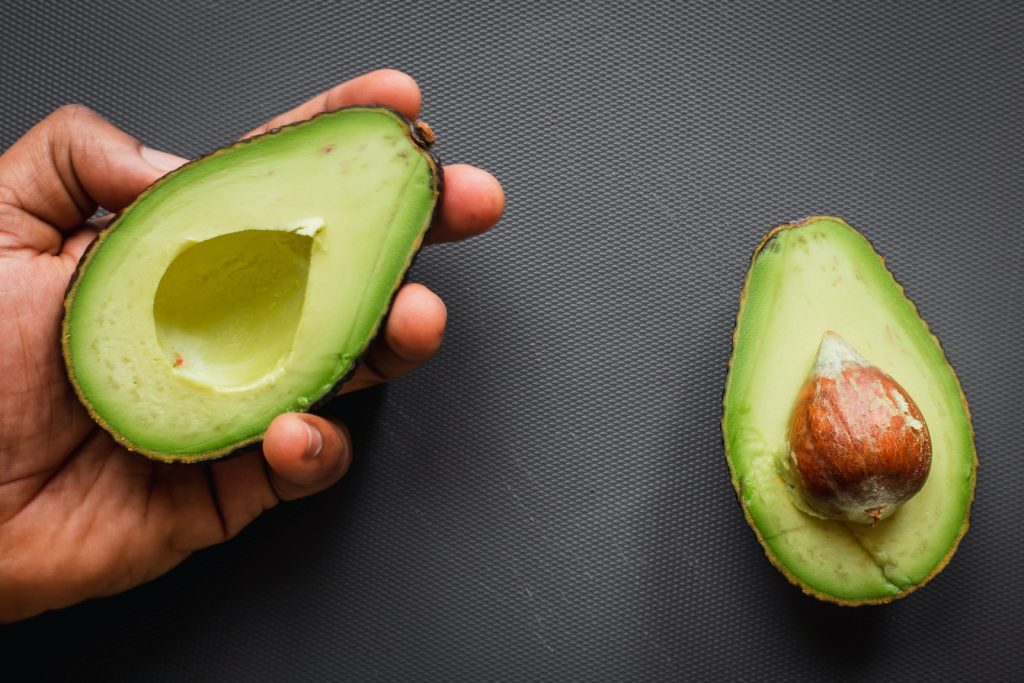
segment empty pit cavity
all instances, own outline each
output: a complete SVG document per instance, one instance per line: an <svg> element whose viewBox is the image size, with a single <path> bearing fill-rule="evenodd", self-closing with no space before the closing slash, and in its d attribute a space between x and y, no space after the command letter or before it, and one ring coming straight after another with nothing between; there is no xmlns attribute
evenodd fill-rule
<svg viewBox="0 0 1024 683"><path fill-rule="evenodd" d="M159 284L153 307L157 338L168 364L173 371L215 388L231 389L249 385L274 372L290 353L303 308L313 241L313 231L245 230L224 235L194 244L179 255L166 270Z"/></svg>

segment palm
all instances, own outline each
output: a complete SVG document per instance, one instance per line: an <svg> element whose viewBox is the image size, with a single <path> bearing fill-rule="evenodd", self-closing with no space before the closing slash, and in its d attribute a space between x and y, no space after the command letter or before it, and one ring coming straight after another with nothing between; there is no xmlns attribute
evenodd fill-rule
<svg viewBox="0 0 1024 683"><path fill-rule="evenodd" d="M283 500L297 498L326 489L346 472L351 447L344 427L311 415L280 415L267 430L262 449L206 466L163 465L128 452L92 422L66 378L58 343L64 291L93 232L82 224L98 205L117 212L166 170L132 138L83 108L65 108L35 128L0 157L0 621L19 618L88 598L117 592L162 574L195 550L230 538L264 510ZM408 284L398 292L387 322L344 391L349 391L392 379L418 366L438 350L445 322L444 303L423 286ZM498 220L505 204L501 188L490 174L459 164L445 169L447 190L427 241L457 240L485 230ZM354 104L387 104L413 118L419 114L419 90L409 76L382 70L354 79L296 108L254 132L307 118L323 110Z"/></svg>
<svg viewBox="0 0 1024 683"><path fill-rule="evenodd" d="M15 584L50 577L68 593L99 595L117 592L168 570L195 549L219 542L245 525L263 509L277 502L256 452L213 467L210 476L202 468L162 466L127 452L96 426L79 403L66 378L57 345L63 294L76 264L69 256L19 251L4 253L0 260L0 338L7 342L0 360L0 415L4 416L0 438L0 522L6 531L0 538L0 557L17 559L16 571L4 578ZM262 484L261 489L239 489L242 482Z"/></svg>

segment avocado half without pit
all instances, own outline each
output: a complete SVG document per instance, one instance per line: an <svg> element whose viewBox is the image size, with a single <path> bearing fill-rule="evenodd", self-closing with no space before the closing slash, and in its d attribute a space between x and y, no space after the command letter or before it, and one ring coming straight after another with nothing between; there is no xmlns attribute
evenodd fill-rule
<svg viewBox="0 0 1024 683"><path fill-rule="evenodd" d="M66 296L62 340L67 369L76 393L97 422L128 449L168 463L216 460L260 440L273 418L288 411L306 411L330 396L347 377L377 331L434 215L441 189L441 167L427 149L434 136L423 123L412 124L400 114L384 107L355 107L328 113L213 152L162 178L130 205L94 242L81 263Z"/></svg>
<svg viewBox="0 0 1024 683"><path fill-rule="evenodd" d="M754 255L741 298L724 401L723 432L728 463L742 509L772 563L792 582L816 598L847 605L883 603L910 593L943 570L967 529L977 464L970 416L961 387L939 344L867 239L839 218L815 216L803 222L780 226L767 235Z"/></svg>

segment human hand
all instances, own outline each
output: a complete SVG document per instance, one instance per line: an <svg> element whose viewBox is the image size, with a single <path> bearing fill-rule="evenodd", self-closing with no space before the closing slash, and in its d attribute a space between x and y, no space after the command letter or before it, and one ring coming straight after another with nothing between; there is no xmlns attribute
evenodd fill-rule
<svg viewBox="0 0 1024 683"><path fill-rule="evenodd" d="M87 221L98 205L115 213L131 202L144 188L186 160L149 149L84 107L63 107L36 126L0 156L0 621L11 621L94 597L117 593L165 573L196 550L230 539L263 511L280 502L320 492L337 481L349 467L352 447L345 426L309 414L278 416L268 428L262 448L222 462L197 466L163 465L129 453L95 425L77 399L67 379L58 345L64 292L82 253L97 233ZM408 283L398 292L385 325L342 394L396 378L428 360L440 348L446 317L443 301L422 285ZM501 185L488 173L468 165L445 167L445 186L438 216L427 237L428 242L456 241L484 231L497 221L505 207ZM248 135L309 118L319 112L356 104L385 104L415 120L421 107L418 85L403 73L388 70L369 73L342 84L280 116Z"/></svg>

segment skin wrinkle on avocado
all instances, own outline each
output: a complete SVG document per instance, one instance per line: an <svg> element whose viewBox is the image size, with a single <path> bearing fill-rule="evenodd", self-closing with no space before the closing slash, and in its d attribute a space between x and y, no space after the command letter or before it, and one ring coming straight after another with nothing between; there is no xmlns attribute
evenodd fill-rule
<svg viewBox="0 0 1024 683"><path fill-rule="evenodd" d="M99 424L130 449L170 463L220 458L257 441L276 414L308 409L327 397L349 374L379 327L432 219L441 188L441 170L416 128L397 112L381 107L355 107L332 112L214 152L161 179L122 213L86 254L66 298L63 343L69 374L81 400Z"/></svg>
<svg viewBox="0 0 1024 683"><path fill-rule="evenodd" d="M969 414L958 382L938 344L868 241L838 218L814 217L804 222L782 226L769 233L756 252L744 286L724 400L723 430L727 459L744 513L772 563L792 582L817 598L848 605L886 602L920 587L945 566L967 527L974 487L976 460ZM841 334L863 356L907 389L932 431L933 456L931 473L921 490L876 527L817 518L797 509L784 477L788 451L786 428L797 394L814 363L818 343L829 329Z"/></svg>

